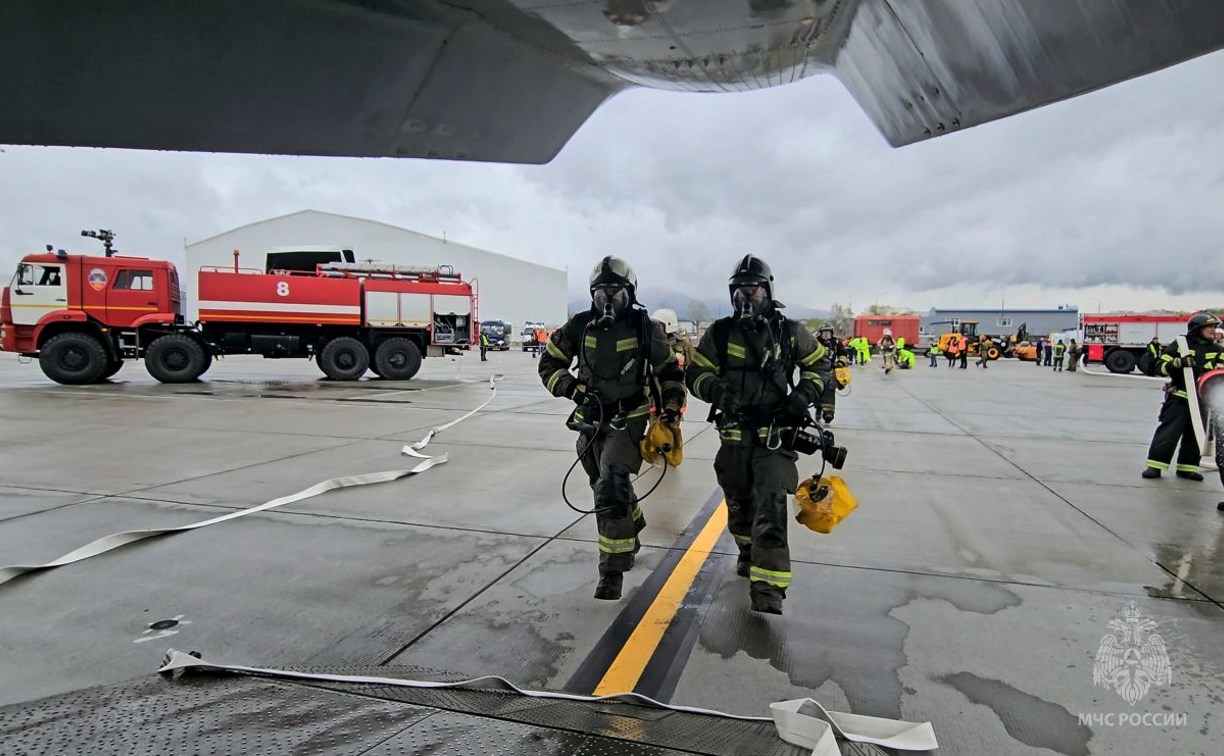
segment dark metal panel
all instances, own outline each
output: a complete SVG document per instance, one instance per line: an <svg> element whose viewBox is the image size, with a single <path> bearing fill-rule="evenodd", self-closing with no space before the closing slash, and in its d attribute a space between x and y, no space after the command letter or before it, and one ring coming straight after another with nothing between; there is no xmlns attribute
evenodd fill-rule
<svg viewBox="0 0 1224 756"><path fill-rule="evenodd" d="M1010 115L1126 80L1224 47L1224 3L1213 0L1000 0L909 2L900 0L863 0L834 70L889 141L897 146Z"/></svg>
<svg viewBox="0 0 1224 756"><path fill-rule="evenodd" d="M208 3L115 0L97 4L88 0L12 0L0 13L0 143L69 145L203 151L363 156L428 157L546 163L618 84L611 77L574 54L567 57L537 45L541 35L531 23L520 23L514 36L494 29L477 15L442 3L378 3L368 7L340 2L218 0Z"/></svg>

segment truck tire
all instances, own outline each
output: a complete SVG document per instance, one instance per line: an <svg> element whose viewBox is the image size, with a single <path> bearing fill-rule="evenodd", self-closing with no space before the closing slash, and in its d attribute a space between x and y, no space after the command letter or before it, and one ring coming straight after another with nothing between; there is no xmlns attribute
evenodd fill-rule
<svg viewBox="0 0 1224 756"><path fill-rule="evenodd" d="M355 338L342 336L333 339L325 344L318 357L319 367L328 378L338 381L349 381L358 380L368 369L370 359L367 347Z"/></svg>
<svg viewBox="0 0 1224 756"><path fill-rule="evenodd" d="M93 383L100 380L108 366L108 356L102 343L96 338L86 333L76 332L67 332L53 336L44 343L39 354L40 367L46 376L57 383L68 385L76 385Z"/></svg>
<svg viewBox="0 0 1224 756"><path fill-rule="evenodd" d="M993 346L987 349L987 358L992 361L1000 359L1002 353L1000 349Z"/></svg>
<svg viewBox="0 0 1224 756"><path fill-rule="evenodd" d="M196 381L208 368L210 364L209 356L199 341L187 335L172 333L157 337L145 350L145 366L150 375L162 383L184 383Z"/></svg>
<svg viewBox="0 0 1224 756"><path fill-rule="evenodd" d="M390 380L408 380L415 376L422 364L422 356L416 344L407 338L395 337L383 341L377 349L374 360L378 373L383 377Z"/></svg>
<svg viewBox="0 0 1224 756"><path fill-rule="evenodd" d="M1112 373L1126 374L1132 372L1136 364L1136 358L1132 353L1124 349L1114 349L1105 356L1104 362L1108 370Z"/></svg>
<svg viewBox="0 0 1224 756"><path fill-rule="evenodd" d="M111 358L108 361L106 368L100 376L99 381L103 381L112 377L121 369L124 363L123 360Z"/></svg>

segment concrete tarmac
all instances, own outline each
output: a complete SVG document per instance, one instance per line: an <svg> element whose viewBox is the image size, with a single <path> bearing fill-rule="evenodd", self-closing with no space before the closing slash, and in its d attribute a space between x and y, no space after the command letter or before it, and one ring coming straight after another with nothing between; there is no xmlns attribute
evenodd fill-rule
<svg viewBox="0 0 1224 756"><path fill-rule="evenodd" d="M679 704L764 716L771 701L811 696L833 710L932 722L945 754L1215 754L1224 735L1218 714L1224 687L1224 516L1214 507L1224 494L1214 471L1202 482L1139 479L1162 395L1158 381L1065 373L1007 360L968 370L924 365L883 376L878 363L858 368L832 428L851 454L844 475L860 507L829 536L791 524L794 581L781 618L750 613L746 582L734 574L735 546L724 532L707 554L691 547L720 504L711 462L719 445L697 401L687 414L685 460L642 505L649 523L622 602L593 601L597 554L594 522L563 504L559 484L574 457L574 436L562 424L571 406L544 393L529 354L510 352L430 360L413 382L331 383L308 362L226 358L194 385L160 385L131 362L103 386L63 387L46 380L36 366L0 354L0 565L46 562L111 532L193 523L292 493L327 478L412 466L399 448L488 399L490 373L507 374L488 410L438 436L425 453L448 452L449 462L410 479L331 493L203 529L144 541L79 563L14 579L0 589L0 706L151 676L167 647L204 652L205 658L253 666L410 667L441 680L497 673L525 687L591 693L626 668L637 691ZM570 500L589 508L591 495L579 469L569 482ZM643 624L665 628L653 646L633 634ZM647 468L636 486L644 493L660 474ZM816 471L817 460L801 457L801 475ZM1117 647L1127 662L1106 664ZM668 606L665 585L682 598Z"/></svg>

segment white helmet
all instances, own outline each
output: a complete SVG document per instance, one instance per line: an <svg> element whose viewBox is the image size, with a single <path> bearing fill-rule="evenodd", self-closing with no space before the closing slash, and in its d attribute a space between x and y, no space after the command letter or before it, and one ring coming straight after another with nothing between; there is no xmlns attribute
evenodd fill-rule
<svg viewBox="0 0 1224 756"><path fill-rule="evenodd" d="M666 308L661 308L654 311L652 315L652 319L662 324L667 335L675 335L679 330L679 324L677 315L674 310Z"/></svg>
<svg viewBox="0 0 1224 756"><path fill-rule="evenodd" d="M885 336L891 337L893 335L891 329L887 328L885 328L882 335Z"/></svg>

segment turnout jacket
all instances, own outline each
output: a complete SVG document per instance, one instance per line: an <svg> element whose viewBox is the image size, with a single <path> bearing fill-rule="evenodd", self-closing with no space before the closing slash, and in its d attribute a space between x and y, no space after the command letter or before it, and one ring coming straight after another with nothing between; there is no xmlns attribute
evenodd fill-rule
<svg viewBox="0 0 1224 756"><path fill-rule="evenodd" d="M761 435L783 408L793 380L794 391L801 394L812 405L818 404L825 383L832 380L832 361L828 350L801 324L777 315L765 326L745 325L740 318L724 317L712 324L705 332L685 372L685 380L693 396L710 403L715 385L724 384L739 398L746 418L739 428L733 426L720 428L720 435L724 441L750 443L746 430L752 435ZM718 344L720 334L726 334L726 345Z"/></svg>
<svg viewBox="0 0 1224 756"><path fill-rule="evenodd" d="M1221 353L1221 347L1218 343L1204 340L1197 337L1187 337L1187 344L1194 359L1193 375L1196 380L1204 373L1210 370L1224 367L1224 357ZM1166 346L1161 354L1158 371L1160 375L1168 377L1174 386L1173 395L1183 398L1187 397L1183 370L1172 366L1173 359L1181 355L1178 343L1174 340Z"/></svg>
<svg viewBox="0 0 1224 756"><path fill-rule="evenodd" d="M635 309L606 328L597 325L598 316L591 311L577 314L552 334L539 361L538 372L547 390L556 397L570 396L574 384L582 384L595 393L606 408L615 405L632 417L648 415L653 405L648 389L649 378L642 363L647 362L660 391L663 406L682 407L686 398L682 369L660 325L650 320L644 312ZM570 370L577 358L577 378Z"/></svg>

